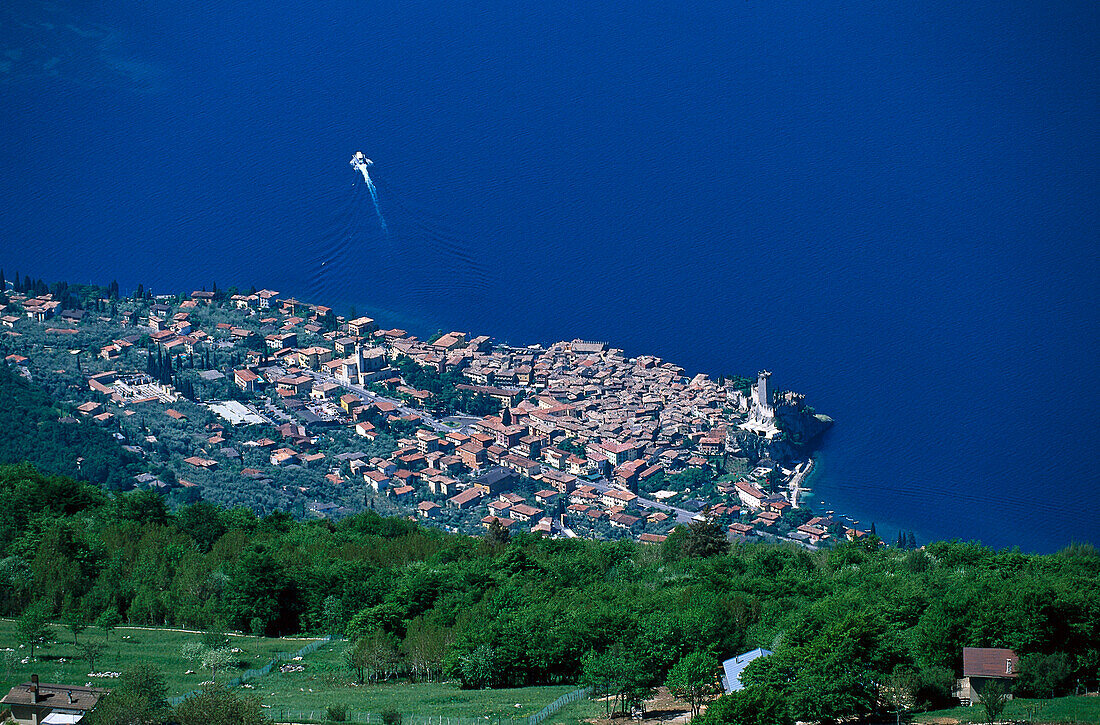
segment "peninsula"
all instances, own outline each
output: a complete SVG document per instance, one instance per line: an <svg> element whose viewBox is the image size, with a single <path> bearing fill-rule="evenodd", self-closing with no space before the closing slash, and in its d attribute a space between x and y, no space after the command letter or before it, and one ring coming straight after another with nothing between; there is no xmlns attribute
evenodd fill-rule
<svg viewBox="0 0 1100 725"><path fill-rule="evenodd" d="M492 529L565 537L624 538L659 543L678 525L707 521L723 526L730 540L789 540L813 548L838 540L862 538L869 533L813 512L801 500L813 467L812 453L832 419L815 412L799 393L772 390L772 374L711 378L650 355L631 357L606 343L578 340L518 347L457 330L422 340L402 329L386 329L370 317L338 317L330 307L300 301L273 290L198 290L185 295L119 294L117 283L102 287L25 280L6 283L1 312L3 353L9 366L72 406L72 421L88 420L110 432L130 453L135 474L113 486L155 488L181 504L203 499L265 513L283 509L304 517L338 518L366 509L414 517L449 531L476 534Z"/></svg>

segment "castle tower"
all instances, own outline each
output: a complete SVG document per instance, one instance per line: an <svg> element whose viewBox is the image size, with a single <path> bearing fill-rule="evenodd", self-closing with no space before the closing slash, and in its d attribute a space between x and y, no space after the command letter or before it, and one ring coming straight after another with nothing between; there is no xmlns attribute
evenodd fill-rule
<svg viewBox="0 0 1100 725"><path fill-rule="evenodd" d="M752 391L753 399L753 403L757 406L764 408L770 408L772 399L772 391L770 390L769 381L771 374L769 371L759 371L757 381Z"/></svg>

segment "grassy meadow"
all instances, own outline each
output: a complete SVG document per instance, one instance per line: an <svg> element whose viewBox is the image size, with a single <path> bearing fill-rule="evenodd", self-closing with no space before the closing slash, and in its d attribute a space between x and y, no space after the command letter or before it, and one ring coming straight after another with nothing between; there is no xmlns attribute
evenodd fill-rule
<svg viewBox="0 0 1100 725"><path fill-rule="evenodd" d="M105 647L96 662L95 673L120 672L140 662L150 662L159 666L165 675L170 695L178 695L196 688L210 679L210 672L202 669L200 664L186 662L181 655L182 646L189 641L202 641L203 634L178 630L128 627L120 626L111 632ZM32 674L38 674L42 681L81 685L88 684L109 688L115 680L109 677L89 677L91 670L87 661L80 659L80 651L74 646L71 632L64 626L54 625L55 637L48 647L35 647L35 662L24 662L30 651L19 645L14 621L0 619L0 686L5 694L12 686L29 680ZM218 673L218 681L231 679L245 669L261 667L278 652L294 652L313 640L299 638L279 639L228 634L226 647L237 648L238 666L228 668ZM99 628L91 627L79 636L79 641L105 642L104 633ZM196 670L193 674L185 674L189 670Z"/></svg>
<svg viewBox="0 0 1100 725"><path fill-rule="evenodd" d="M292 665L304 665L304 671L283 673L276 669L268 676L252 680L247 687L275 717L281 711L321 711L331 704L345 704L351 712L377 713L389 708L416 715L454 717L523 717L537 712L563 694L577 689L575 685L547 686L491 690L462 690L454 683L419 683L397 682L356 686L341 656L346 643L340 642L320 649ZM140 662L152 662L164 672L170 695L177 695L197 688L210 679L210 672L182 658L180 649L188 642L202 641L203 633L180 630L119 626L106 639L101 629L92 627L80 634L79 641L105 643L105 647L96 662L95 675L122 672ZM18 643L14 621L0 619L0 687L4 692L37 673L43 681L110 688L115 681L111 676L90 677L91 669L73 643L71 631L61 625L54 625L55 638L46 647L36 647L34 662L27 661L30 651ZM313 640L297 638L280 639L227 634L228 647L239 649L237 665L218 672L219 682L234 678L245 669L261 667L278 652L294 652ZM564 725L579 721L568 713L587 716L586 701L569 705L553 723Z"/></svg>
<svg viewBox="0 0 1100 725"><path fill-rule="evenodd" d="M1070 697L1040 700L1019 698L1009 701L999 721L1009 721L1043 723L1100 723L1100 697L1094 696ZM986 716L981 706L976 704L968 707L959 707L919 714L913 718L916 723L942 723L949 719L961 723L986 723Z"/></svg>
<svg viewBox="0 0 1100 725"><path fill-rule="evenodd" d="M523 717L537 712L560 696L578 688L574 685L540 686L511 689L481 690L462 690L454 683L418 683L396 682L359 686L353 684L350 672L342 660L343 642L321 649L304 659L306 668L303 672L276 673L252 682L254 690L264 704L270 706L273 714L285 709L302 710L322 709L330 704L346 704L349 711L375 713L390 708L406 713L428 716L474 717Z"/></svg>

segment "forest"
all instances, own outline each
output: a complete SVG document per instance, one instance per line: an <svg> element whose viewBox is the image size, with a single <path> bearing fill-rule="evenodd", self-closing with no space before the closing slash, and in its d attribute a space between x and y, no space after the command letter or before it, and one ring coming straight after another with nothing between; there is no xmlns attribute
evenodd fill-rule
<svg viewBox="0 0 1100 725"><path fill-rule="evenodd" d="M1090 546L1073 546L1050 556L991 550L974 543L938 542L912 552L865 541L818 552L768 544L730 545L705 523L678 530L662 545L549 539L490 531L485 537L457 536L367 511L335 523L325 520L297 521L282 512L259 518L249 510L221 508L202 501L173 510L149 490L110 494L97 486L38 471L26 462L0 468L0 582L0 615L46 619L83 626L116 621L269 634L330 633L348 637L348 668L360 679L452 677L470 688L581 682L612 692L624 709L667 681L692 680L691 671L715 672L719 660L761 645L776 653L751 665L745 676L756 696L783 705L778 719L833 720L882 710L887 683L904 681L925 707L943 704L950 679L959 674L963 646L996 646L1016 649L1048 694L1065 692L1078 678L1094 682L1100 658L1100 554Z"/></svg>

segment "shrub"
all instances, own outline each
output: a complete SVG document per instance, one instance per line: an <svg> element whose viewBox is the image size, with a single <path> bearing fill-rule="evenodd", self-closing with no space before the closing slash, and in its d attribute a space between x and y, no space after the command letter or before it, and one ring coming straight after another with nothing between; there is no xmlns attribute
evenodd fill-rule
<svg viewBox="0 0 1100 725"><path fill-rule="evenodd" d="M381 713L382 721L383 725L401 725L403 719L402 714L391 708L386 710Z"/></svg>
<svg viewBox="0 0 1100 725"><path fill-rule="evenodd" d="M347 720L348 710L348 706L345 704L332 704L327 707L327 720L335 722L344 722Z"/></svg>

